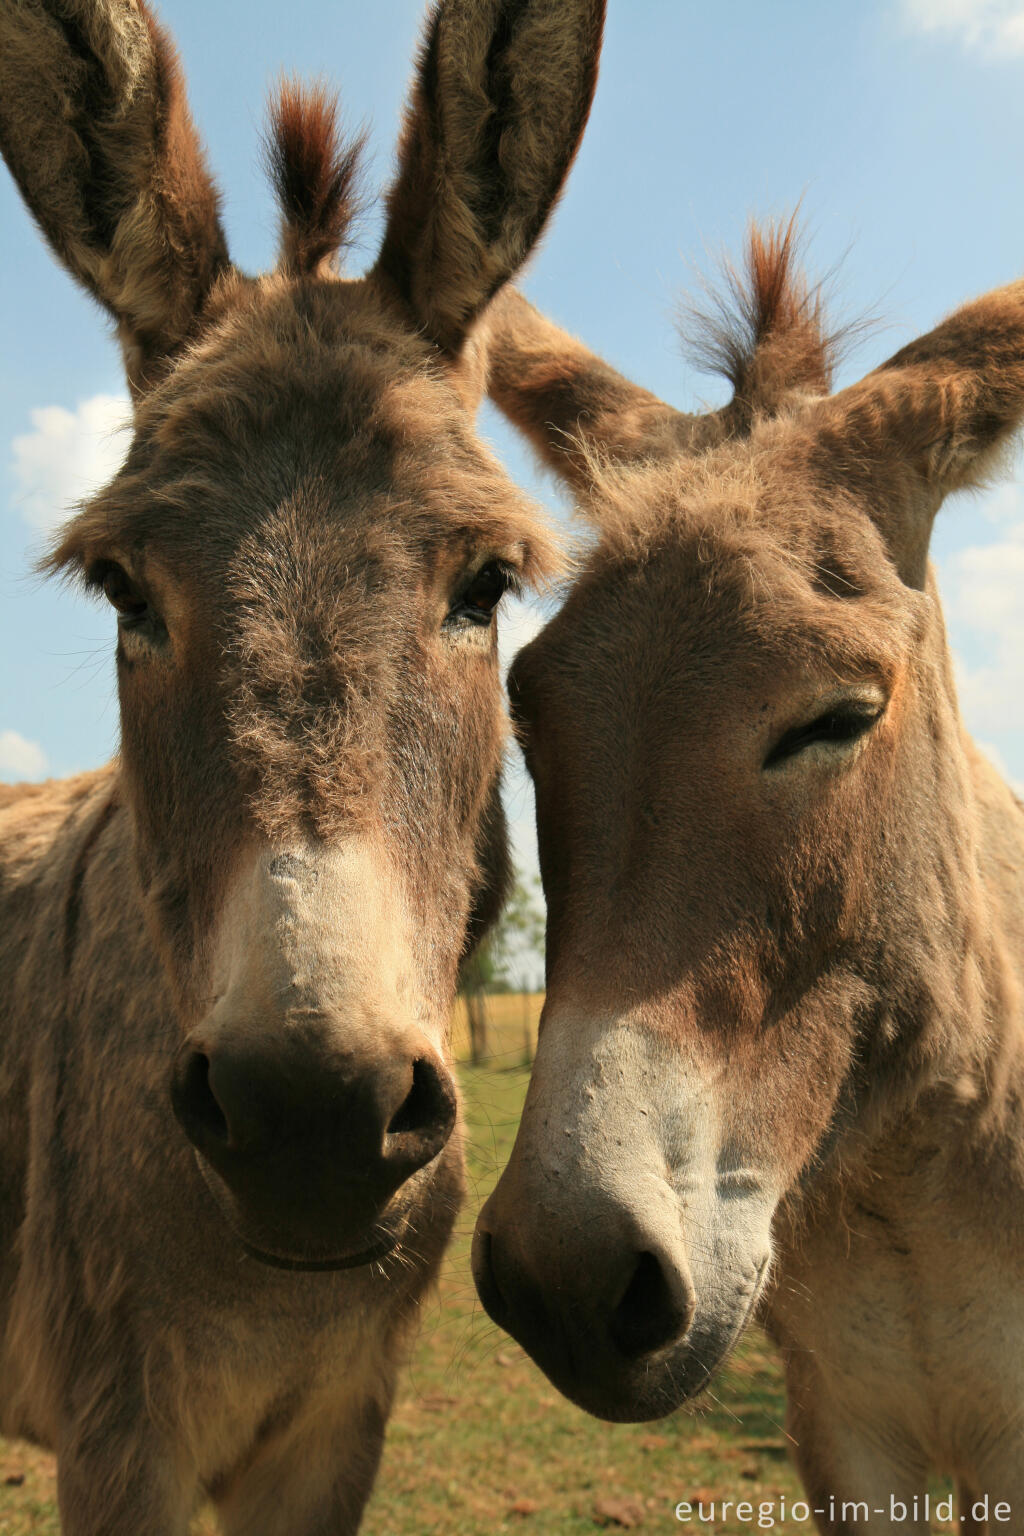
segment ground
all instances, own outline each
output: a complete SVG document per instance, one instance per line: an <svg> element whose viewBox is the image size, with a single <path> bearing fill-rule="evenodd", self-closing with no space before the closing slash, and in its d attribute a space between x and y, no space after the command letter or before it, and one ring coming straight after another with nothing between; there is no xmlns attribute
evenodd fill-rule
<svg viewBox="0 0 1024 1536"><path fill-rule="evenodd" d="M783 1387L772 1347L754 1330L698 1408L653 1424L610 1427L566 1404L519 1348L488 1321L475 1297L469 1270L469 1247L475 1215L508 1157L526 1086L521 999L508 999L495 1008L494 1061L485 1068L462 1067L469 1144L470 1194L442 1274L438 1295L427 1307L422 1330L392 1421L378 1483L361 1536L486 1536L507 1531L522 1536L563 1536L628 1529L729 1533L766 1529L810 1536L812 1525L789 1518L789 1507L802 1496L786 1452ZM0 1441L0 1536L58 1536L52 1458L28 1446ZM674 1515L679 1501L717 1503L715 1522L681 1524ZM213 1536L216 1526L207 1517L197 1523L193 1536ZM723 1520L719 1514L722 1499L734 1505ZM759 1526L758 1506L771 1506ZM736 1518L735 1504L753 1506Z"/></svg>

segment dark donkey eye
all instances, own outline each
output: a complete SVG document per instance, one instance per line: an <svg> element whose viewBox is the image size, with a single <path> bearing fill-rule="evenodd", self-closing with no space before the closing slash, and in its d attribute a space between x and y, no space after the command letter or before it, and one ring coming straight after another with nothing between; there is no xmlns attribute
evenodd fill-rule
<svg viewBox="0 0 1024 1536"><path fill-rule="evenodd" d="M487 625L502 596L516 585L515 573L498 561L490 561L481 568L452 604L446 622L455 622L466 620L479 625Z"/></svg>
<svg viewBox="0 0 1024 1536"><path fill-rule="evenodd" d="M787 731L769 752L764 761L763 768L771 768L796 755L813 744L820 742L839 745L850 743L866 733L884 713L882 707L865 703L857 705L837 707L824 713L811 722Z"/></svg>
<svg viewBox="0 0 1024 1536"><path fill-rule="evenodd" d="M129 625L138 624L150 615L149 604L122 568L115 564L106 564L97 576L105 596L118 613L119 621Z"/></svg>

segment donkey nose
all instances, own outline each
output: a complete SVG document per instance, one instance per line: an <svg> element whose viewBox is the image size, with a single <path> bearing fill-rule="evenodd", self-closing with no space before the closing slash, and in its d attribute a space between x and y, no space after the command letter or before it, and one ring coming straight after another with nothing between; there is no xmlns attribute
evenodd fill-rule
<svg viewBox="0 0 1024 1536"><path fill-rule="evenodd" d="M634 1364L681 1340L691 1327L696 1307L694 1287L685 1260L651 1246L640 1249L632 1245L602 1255L600 1286L595 1286L592 1272L547 1277L531 1273L523 1257L510 1250L484 1225L486 1206L473 1243L472 1266L478 1292L489 1315L546 1365L552 1353L588 1358L595 1368L615 1371L616 1362Z"/></svg>
<svg viewBox="0 0 1024 1536"><path fill-rule="evenodd" d="M272 1163L276 1157L304 1162L306 1156L332 1159L340 1179L356 1178L376 1186L382 1199L438 1155L450 1137L456 1118L456 1094L450 1074L428 1048L418 1053L395 1052L382 1062L326 1061L313 1052L241 1049L224 1044L201 1048L187 1042L179 1053L171 1077L172 1108L191 1143L221 1172L240 1169L246 1162Z"/></svg>

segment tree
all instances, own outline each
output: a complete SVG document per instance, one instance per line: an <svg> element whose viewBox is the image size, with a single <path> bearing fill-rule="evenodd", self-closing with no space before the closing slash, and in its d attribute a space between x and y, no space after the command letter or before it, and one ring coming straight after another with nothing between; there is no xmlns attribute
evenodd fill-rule
<svg viewBox="0 0 1024 1536"><path fill-rule="evenodd" d="M490 945L497 977L505 982L512 991L539 991L543 983L544 945L546 920L538 881L535 876L517 874L508 900L490 938Z"/></svg>
<svg viewBox="0 0 1024 1536"><path fill-rule="evenodd" d="M494 978L494 965L491 953L491 935L487 935L463 963L460 976L459 990L465 1000L470 1040L470 1058L473 1065L479 1065L488 1054L487 1039L486 991Z"/></svg>
<svg viewBox="0 0 1024 1536"><path fill-rule="evenodd" d="M472 1063L478 1064L487 1056L487 994L501 991L520 991L526 994L539 989L543 975L545 917L537 878L516 872L509 897L501 915L484 940L463 964L459 989L466 1001ZM524 1002L524 1043L527 1060L532 1056L529 1003L527 998Z"/></svg>

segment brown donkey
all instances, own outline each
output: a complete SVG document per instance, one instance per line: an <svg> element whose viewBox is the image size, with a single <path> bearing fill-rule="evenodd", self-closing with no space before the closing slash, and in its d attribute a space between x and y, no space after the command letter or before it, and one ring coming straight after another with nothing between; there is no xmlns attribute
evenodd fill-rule
<svg viewBox="0 0 1024 1536"><path fill-rule="evenodd" d="M117 612L121 755L110 767L64 782L1 792L0 959L4 981L0 1163L0 1428L56 1447L63 1528L71 1536L181 1536L198 1501L212 1497L228 1532L331 1536L356 1530L377 1462L402 1345L452 1226L463 1175L446 1027L460 954L496 911L506 867L498 784L504 729L493 614L504 590L552 565L550 540L473 432L476 320L534 243L567 172L588 112L600 43L602 0L451 0L433 12L404 132L380 258L365 280L341 281L334 267L352 206L355 153L337 142L331 104L287 87L276 107L270 156L284 223L279 269L257 281L232 268L172 48L141 0L1 0L0 143L27 203L57 255L116 318L135 404L135 435L123 470L68 526L49 563L104 594Z"/></svg>
<svg viewBox="0 0 1024 1536"><path fill-rule="evenodd" d="M541 861L549 912L548 989L536 1066L511 1162L480 1219L473 1266L485 1305L575 1402L609 1420L664 1415L704 1386L757 1308L784 1351L794 1452L822 1530L889 1529L926 1531L922 1497L933 1467L1012 1509L1012 1530L1024 1531L1024 814L963 733L928 548L931 521L947 493L980 482L1024 414L1024 281L974 302L853 387L828 397L829 351L816 301L793 276L791 232L754 238L740 324L705 335L736 388L732 404L703 418L683 415L631 384L512 295L495 306L493 396L576 491L601 536L556 618L517 658L509 689L536 792Z"/></svg>

